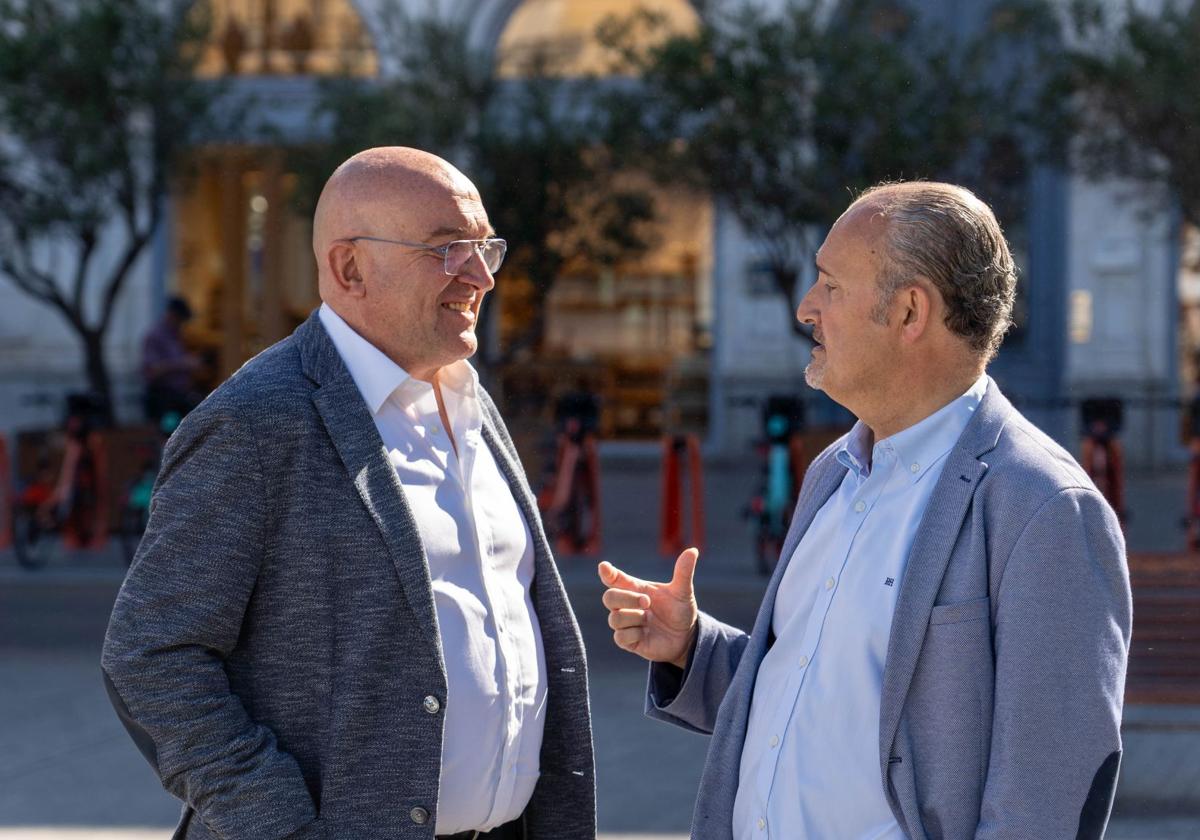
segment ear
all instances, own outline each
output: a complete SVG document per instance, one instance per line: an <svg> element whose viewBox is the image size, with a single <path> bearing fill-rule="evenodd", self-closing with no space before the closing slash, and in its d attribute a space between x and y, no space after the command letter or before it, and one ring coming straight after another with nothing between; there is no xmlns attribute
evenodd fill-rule
<svg viewBox="0 0 1200 840"><path fill-rule="evenodd" d="M902 340L909 344L914 343L927 333L933 323L937 306L933 289L925 282L918 282L901 289L897 294L897 304Z"/></svg>
<svg viewBox="0 0 1200 840"><path fill-rule="evenodd" d="M357 253L353 243L345 240L338 240L331 243L326 253L327 266L331 277L341 293L351 297L362 297L366 294L362 275L357 260Z"/></svg>

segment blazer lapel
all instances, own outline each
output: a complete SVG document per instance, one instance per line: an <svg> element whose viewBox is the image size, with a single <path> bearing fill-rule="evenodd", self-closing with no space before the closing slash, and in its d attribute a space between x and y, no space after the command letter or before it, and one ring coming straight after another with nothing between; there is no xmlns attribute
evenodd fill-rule
<svg viewBox="0 0 1200 840"><path fill-rule="evenodd" d="M831 456L822 466L810 470L806 478L776 566L763 597L752 636L766 640L770 638L769 628L774 611L774 602L783 576L799 543L811 524L817 513L839 486L847 470Z"/></svg>
<svg viewBox="0 0 1200 840"><path fill-rule="evenodd" d="M926 508L909 555L892 622L882 684L879 733L881 771L886 781L888 761L902 711L924 640L929 618L964 520L976 490L988 467L979 457L994 448L1005 421L1012 408L990 379L988 389L977 411L951 452Z"/></svg>
<svg viewBox="0 0 1200 840"><path fill-rule="evenodd" d="M394 469L387 459L382 440L361 394L315 313L297 332L305 372L319 385L313 395L313 401L345 468L363 503L383 536L407 600L416 619L436 638L440 638L437 623L428 564L415 520Z"/></svg>

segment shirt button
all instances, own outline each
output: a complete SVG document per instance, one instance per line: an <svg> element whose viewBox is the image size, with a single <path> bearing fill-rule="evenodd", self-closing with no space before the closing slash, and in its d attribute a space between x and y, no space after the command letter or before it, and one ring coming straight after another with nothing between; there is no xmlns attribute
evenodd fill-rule
<svg viewBox="0 0 1200 840"><path fill-rule="evenodd" d="M437 714L440 710L441 707L440 702L435 696L430 695L425 697L423 703L424 710L430 714Z"/></svg>
<svg viewBox="0 0 1200 840"><path fill-rule="evenodd" d="M830 590L834 587L836 582L834 578L830 576L825 582L825 589Z"/></svg>
<svg viewBox="0 0 1200 840"><path fill-rule="evenodd" d="M425 808L417 806L411 809L410 814L410 819L415 823L422 826L428 822L430 814Z"/></svg>
<svg viewBox="0 0 1200 840"><path fill-rule="evenodd" d="M854 510L860 513L864 511L866 507L866 503L860 500L854 506Z"/></svg>
<svg viewBox="0 0 1200 840"><path fill-rule="evenodd" d="M438 425L431 425L429 428L431 434L436 435L440 434L441 430Z"/></svg>
<svg viewBox="0 0 1200 840"><path fill-rule="evenodd" d="M759 830L765 829L766 824L765 819L760 817L757 822L757 826Z"/></svg>
<svg viewBox="0 0 1200 840"><path fill-rule="evenodd" d="M773 735L770 739L769 744L773 748L779 745L779 740L778 736Z"/></svg>
<svg viewBox="0 0 1200 840"><path fill-rule="evenodd" d="M914 463L910 465L910 472L915 474L919 471L920 467L918 463Z"/></svg>
<svg viewBox="0 0 1200 840"><path fill-rule="evenodd" d="M804 667L808 664L809 660L807 656L802 655L798 658L797 663L800 667Z"/></svg>

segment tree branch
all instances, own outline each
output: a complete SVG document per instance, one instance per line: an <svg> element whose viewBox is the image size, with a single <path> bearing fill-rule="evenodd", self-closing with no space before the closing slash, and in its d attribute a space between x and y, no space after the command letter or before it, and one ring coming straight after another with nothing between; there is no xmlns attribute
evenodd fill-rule
<svg viewBox="0 0 1200 840"><path fill-rule="evenodd" d="M96 242L95 228L89 225L80 230L78 236L80 245L73 285L73 299L74 307L80 314L81 320L85 308L84 291L88 265L95 248Z"/></svg>
<svg viewBox="0 0 1200 840"><path fill-rule="evenodd" d="M141 254L146 244L159 226L163 213L163 203L160 196L155 196L152 201L151 217L145 229L140 231L133 230L121 260L113 269L105 286L105 291L98 329L102 333L108 328L117 298L133 265Z"/></svg>
<svg viewBox="0 0 1200 840"><path fill-rule="evenodd" d="M62 296L50 277L37 271L30 266L24 272L8 257L0 256L0 274L6 275L17 288L31 297L56 309L74 326L78 329L82 327L79 316L68 304Z"/></svg>

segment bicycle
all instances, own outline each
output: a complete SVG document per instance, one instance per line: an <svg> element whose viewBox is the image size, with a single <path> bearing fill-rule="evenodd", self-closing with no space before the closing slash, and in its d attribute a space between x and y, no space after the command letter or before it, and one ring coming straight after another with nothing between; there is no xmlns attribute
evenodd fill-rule
<svg viewBox="0 0 1200 840"><path fill-rule="evenodd" d="M61 437L47 437L36 454L32 478L16 492L12 516L13 539L16 558L22 567L32 569L42 568L56 552L58 545L68 549L101 547L107 536L107 513L102 488L107 475L107 459L96 429L99 406L95 398L83 393L68 396L66 417ZM61 462L55 467L57 441L61 441Z"/></svg>
<svg viewBox="0 0 1200 840"><path fill-rule="evenodd" d="M787 534L803 477L803 405L797 398L776 395L768 398L763 414L764 436L757 447L762 463L762 482L744 511L744 517L754 521L754 554L756 570L762 575L769 576L777 564Z"/></svg>

